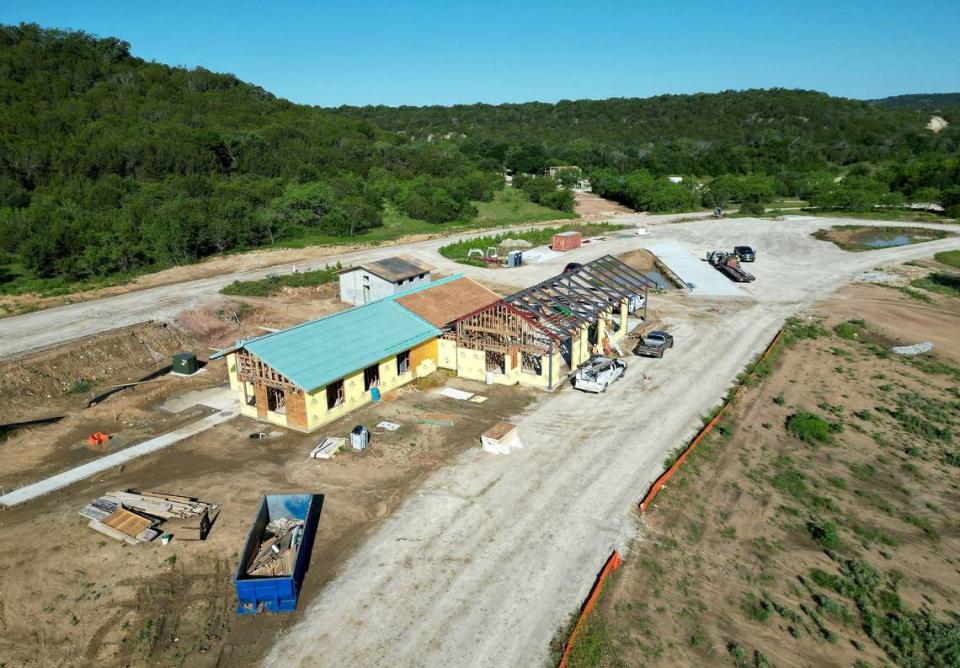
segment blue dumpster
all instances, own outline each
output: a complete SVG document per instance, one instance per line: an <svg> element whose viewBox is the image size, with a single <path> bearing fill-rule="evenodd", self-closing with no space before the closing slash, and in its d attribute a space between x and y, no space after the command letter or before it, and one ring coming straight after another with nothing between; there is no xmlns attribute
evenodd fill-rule
<svg viewBox="0 0 960 668"><path fill-rule="evenodd" d="M262 611L277 612L292 612L296 608L302 582L308 566L323 500L323 495L305 493L301 494L276 494L264 496L256 518L247 539L234 580L238 602L237 614L256 614ZM279 518L304 519L303 535L294 558L291 575L277 577L267 576L252 576L247 574L247 566L258 550L265 528L270 522Z"/></svg>

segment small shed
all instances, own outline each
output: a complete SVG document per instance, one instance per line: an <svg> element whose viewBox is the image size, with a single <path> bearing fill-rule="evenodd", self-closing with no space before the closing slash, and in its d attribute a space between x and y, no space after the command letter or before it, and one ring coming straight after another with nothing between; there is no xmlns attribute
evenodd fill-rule
<svg viewBox="0 0 960 668"><path fill-rule="evenodd" d="M580 247L582 242L582 238L580 233L576 231L568 231L560 233L554 235L552 239L551 248L555 251L568 251Z"/></svg>
<svg viewBox="0 0 960 668"><path fill-rule="evenodd" d="M339 279L341 300L356 306L362 305L382 298L391 296L418 286L431 283L431 267L413 258L405 256L396 256L376 261L368 262L342 270Z"/></svg>

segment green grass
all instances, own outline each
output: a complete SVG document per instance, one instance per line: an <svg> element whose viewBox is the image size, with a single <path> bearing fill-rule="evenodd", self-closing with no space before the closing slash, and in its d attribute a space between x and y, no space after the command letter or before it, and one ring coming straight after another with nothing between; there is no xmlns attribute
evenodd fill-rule
<svg viewBox="0 0 960 668"><path fill-rule="evenodd" d="M497 246L506 239L521 239L529 242L534 246L548 245L555 234L566 231L579 231L584 238L608 234L617 233L626 227L608 223L597 223L595 224L571 224L554 227L532 228L528 230L507 232L479 237L456 242L442 246L439 250L440 254L449 259L465 264L471 264L477 266L486 266L486 263L475 258L466 259L471 248L478 248L485 251L489 246Z"/></svg>
<svg viewBox="0 0 960 668"><path fill-rule="evenodd" d="M934 256L935 261L948 266L956 268L960 268L960 250L954 250L952 251L947 251L936 253Z"/></svg>
<svg viewBox="0 0 960 668"><path fill-rule="evenodd" d="M863 320L852 320L836 325L834 329L837 336L846 340L855 340L859 339L866 324Z"/></svg>
<svg viewBox="0 0 960 668"><path fill-rule="evenodd" d="M96 278L74 281L61 277L53 278L39 278L32 275L19 261L16 257L8 257L5 261L0 257L0 295L10 295L33 294L44 297L61 296L83 291L92 290L128 283L136 277L132 274L116 274L108 277Z"/></svg>
<svg viewBox="0 0 960 668"><path fill-rule="evenodd" d="M522 192L509 188L496 192L491 202L472 202L479 213L469 220L435 224L407 217L389 205L385 208L382 227L372 229L354 237L341 237L309 232L305 232L296 237L279 240L271 246L277 248L296 248L348 244L376 244L416 235L449 235L478 230L564 219L575 219L579 215L547 208L528 201Z"/></svg>
<svg viewBox="0 0 960 668"><path fill-rule="evenodd" d="M280 293L284 287L296 288L320 286L336 280L338 267L328 267L321 270L270 276L263 279L248 281L235 281L221 289L222 294L233 296L268 297Z"/></svg>
<svg viewBox="0 0 960 668"><path fill-rule="evenodd" d="M805 442L812 445L822 442L828 443L832 441L832 435L842 430L842 426L837 423L832 423L812 413L802 411L788 417L786 424L786 429L788 433Z"/></svg>
<svg viewBox="0 0 960 668"><path fill-rule="evenodd" d="M470 223L476 227L496 227L564 219L578 219L578 214L551 209L528 201L521 192L511 188L496 192L492 202L475 202L478 212L476 217Z"/></svg>
<svg viewBox="0 0 960 668"><path fill-rule="evenodd" d="M947 273L936 272L922 278L915 279L910 283L914 287L955 298L960 298L960 275Z"/></svg>

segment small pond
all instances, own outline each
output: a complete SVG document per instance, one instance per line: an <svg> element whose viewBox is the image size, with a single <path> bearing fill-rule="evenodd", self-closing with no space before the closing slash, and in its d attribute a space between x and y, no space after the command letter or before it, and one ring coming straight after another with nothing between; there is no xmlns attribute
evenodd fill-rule
<svg viewBox="0 0 960 668"><path fill-rule="evenodd" d="M881 248L902 246L926 240L929 238L921 237L915 237L912 239L908 235L899 234L892 236L880 236L862 241L862 245L871 248Z"/></svg>

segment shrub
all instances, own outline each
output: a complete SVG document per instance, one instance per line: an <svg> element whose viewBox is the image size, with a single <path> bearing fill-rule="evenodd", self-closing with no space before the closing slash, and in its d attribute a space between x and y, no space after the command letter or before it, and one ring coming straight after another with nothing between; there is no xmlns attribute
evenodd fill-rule
<svg viewBox="0 0 960 668"><path fill-rule="evenodd" d="M786 424L787 432L797 438L809 444L814 445L819 442L832 442L832 433L839 431L837 424L831 423L816 415L808 412L799 412L788 417Z"/></svg>
<svg viewBox="0 0 960 668"><path fill-rule="evenodd" d="M92 388L93 384L90 380L81 378L74 381L69 388L69 392L75 394L82 394L88 391Z"/></svg>
<svg viewBox="0 0 960 668"><path fill-rule="evenodd" d="M762 216L765 212L765 207L760 202L744 202L739 209L739 213L751 216Z"/></svg>
<svg viewBox="0 0 960 668"><path fill-rule="evenodd" d="M827 522L821 525L811 520L807 525L808 530L813 540L826 549L835 550L840 547L841 540L834 524Z"/></svg>
<svg viewBox="0 0 960 668"><path fill-rule="evenodd" d="M773 607L771 603L764 598L758 599L756 595L751 592L745 594L741 603L741 609L749 619L760 622L766 622L773 611Z"/></svg>
<svg viewBox="0 0 960 668"><path fill-rule="evenodd" d="M220 290L222 294L234 296L269 297L280 293L284 287L298 288L320 286L331 282L337 279L339 265L335 267L329 267L319 270L287 274L267 277L263 279L248 281L234 281Z"/></svg>
<svg viewBox="0 0 960 668"><path fill-rule="evenodd" d="M856 340L859 338L861 331L861 327L857 324L851 321L837 324L834 329L835 333L841 338L848 340Z"/></svg>

